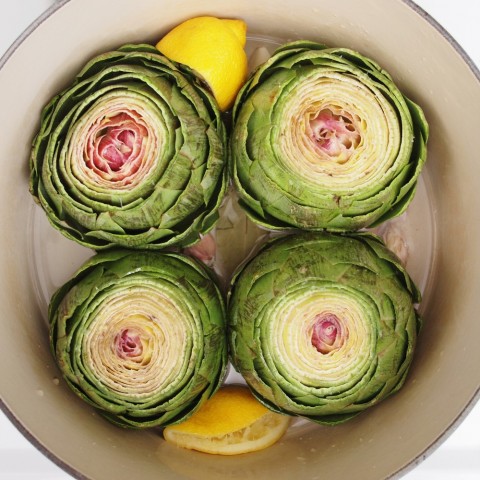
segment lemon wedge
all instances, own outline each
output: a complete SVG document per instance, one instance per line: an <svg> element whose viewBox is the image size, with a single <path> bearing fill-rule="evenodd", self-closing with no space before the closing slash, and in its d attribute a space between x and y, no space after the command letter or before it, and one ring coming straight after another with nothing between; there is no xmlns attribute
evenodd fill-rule
<svg viewBox="0 0 480 480"><path fill-rule="evenodd" d="M231 107L239 90L247 78L248 64L247 56L244 49L246 41L246 33L247 27L244 21L236 19L223 19L207 16L191 18L180 24L168 33L157 43L156 48L171 60L187 65L198 73L210 87L221 111L224 111Z"/></svg>
<svg viewBox="0 0 480 480"><path fill-rule="evenodd" d="M290 423L290 417L272 412L257 401L248 388L236 385L225 385L196 412L186 421L176 425L169 426L164 429L164 436L165 440L178 446L212 454L233 455L246 453L263 449L273 444L280 439L287 429Z"/></svg>

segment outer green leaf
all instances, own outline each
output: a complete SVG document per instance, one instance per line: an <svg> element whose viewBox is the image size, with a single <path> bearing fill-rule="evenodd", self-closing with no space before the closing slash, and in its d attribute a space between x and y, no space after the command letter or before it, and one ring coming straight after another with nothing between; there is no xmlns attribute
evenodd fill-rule
<svg viewBox="0 0 480 480"><path fill-rule="evenodd" d="M30 190L45 211L51 224L69 238L87 247L102 249L117 245L132 248L155 249L173 245L189 245L213 227L226 187L226 131L218 108L212 96L191 70L173 63L149 45L126 45L114 51L101 54L88 62L69 87L52 99L42 112L40 128L33 142L30 164ZM105 136L112 135L119 124L125 133L136 132L134 147L127 143L116 147L118 153L137 148L119 168L112 163L113 173L108 180L91 162L93 158L109 163L108 157L92 153L90 146ZM131 121L128 125L118 115L128 115Z"/></svg>
<svg viewBox="0 0 480 480"><path fill-rule="evenodd" d="M179 254L140 251L110 250L98 254L85 263L71 279L53 295L49 308L51 348L55 358L68 384L75 393L113 422L121 426L139 428L162 426L185 419L216 391L224 378L227 360L227 350L225 328L225 310L221 294L209 270L190 258Z"/></svg>
<svg viewBox="0 0 480 480"><path fill-rule="evenodd" d="M373 61L357 52L343 48L328 48L315 42L297 41L280 47L267 62L256 70L239 93L233 111L233 129L230 143L231 173L243 206L251 219L261 225L274 230L289 229L351 231L378 224L403 212L413 197L417 181L426 160L426 144L428 137L428 125L420 107L403 95L389 74ZM340 131L346 125L350 131Z"/></svg>
<svg viewBox="0 0 480 480"><path fill-rule="evenodd" d="M377 237L367 234L354 234L304 233L280 238L269 243L234 275L229 296L229 339L232 361L259 399L273 410L306 417L317 422L331 424L346 420L383 400L402 386L412 360L419 324L415 303L420 301L420 293L398 260ZM324 327L324 343L320 343L313 333Z"/></svg>

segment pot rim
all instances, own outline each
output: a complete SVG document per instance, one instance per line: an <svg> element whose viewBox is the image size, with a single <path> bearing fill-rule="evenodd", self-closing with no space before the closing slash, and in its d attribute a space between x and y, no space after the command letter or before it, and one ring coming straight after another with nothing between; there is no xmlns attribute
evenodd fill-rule
<svg viewBox="0 0 480 480"><path fill-rule="evenodd" d="M469 414L480 399L480 386L465 407L460 413L442 433L430 443L427 447L408 463L391 474L388 479L398 478L412 470L421 463L437 449L458 427ZM0 409L24 437L39 451L60 468L73 477L80 480L90 480L86 476L59 458L39 441L4 402L0 397ZM480 69L453 36L434 18L412 0L398 0L410 8L439 32L450 44L468 66L480 84ZM18 48L38 27L52 16L55 12L73 0L58 0L49 7L20 34L3 55L0 59L0 69L2 69Z"/></svg>

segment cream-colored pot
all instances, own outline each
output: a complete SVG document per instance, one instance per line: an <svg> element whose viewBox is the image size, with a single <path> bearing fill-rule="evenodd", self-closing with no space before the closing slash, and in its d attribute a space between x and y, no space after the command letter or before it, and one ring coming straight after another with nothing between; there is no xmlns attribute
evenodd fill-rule
<svg viewBox="0 0 480 480"><path fill-rule="evenodd" d="M478 398L480 379L480 248L480 176L478 172L478 113L480 109L480 75L451 40L410 2L399 0L352 0L252 1L72 0L60 2L8 55L0 71L0 129L1 133L0 228L0 404L7 414L37 447L75 477L96 479L271 479L381 479L400 474L418 463L463 416ZM251 43L306 38L331 45L354 48L371 57L389 71L404 92L423 107L431 127L428 161L407 224L410 254L408 267L425 294L421 309L425 321L411 371L403 390L383 403L343 425L329 428L303 423L291 429L280 443L264 451L231 458L210 456L174 448L166 444L157 432L122 430L104 420L68 390L50 356L45 314L48 297L54 287L63 282L90 253L53 232L28 192L28 160L30 143L38 124L42 105L65 84L91 56L127 42L153 42L183 19L203 14L246 19Z"/></svg>

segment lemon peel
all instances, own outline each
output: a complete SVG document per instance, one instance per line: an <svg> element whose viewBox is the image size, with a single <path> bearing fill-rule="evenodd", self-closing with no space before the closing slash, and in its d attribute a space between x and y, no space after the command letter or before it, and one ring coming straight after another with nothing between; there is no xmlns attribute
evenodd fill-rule
<svg viewBox="0 0 480 480"><path fill-rule="evenodd" d="M166 427L164 431L165 440L178 446L212 454L230 455L241 454L266 448L280 439L287 429L290 423L290 417L272 412L258 402L247 387L236 385L225 385L196 412L185 421L179 424Z"/></svg>
<svg viewBox="0 0 480 480"><path fill-rule="evenodd" d="M231 107L239 90L246 80L248 68L248 60L244 49L246 42L246 34L247 26L243 20L235 19L223 19L207 16L202 16L187 20L174 28L157 43L156 48L163 54L172 60L186 65L196 71L205 81L211 89L221 111L226 111Z"/></svg>

